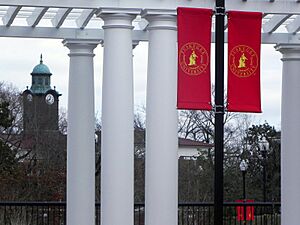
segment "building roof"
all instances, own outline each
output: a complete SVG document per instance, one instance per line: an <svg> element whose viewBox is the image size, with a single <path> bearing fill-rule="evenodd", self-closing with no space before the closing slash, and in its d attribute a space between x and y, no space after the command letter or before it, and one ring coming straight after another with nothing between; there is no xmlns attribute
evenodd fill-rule
<svg viewBox="0 0 300 225"><path fill-rule="evenodd" d="M178 139L178 143L179 147L185 148L184 147L190 148L188 147L199 148L211 148L215 146L212 144L202 142L189 139L179 137ZM145 146L145 131L142 129L136 129L134 133L134 144L136 145L140 145Z"/></svg>
<svg viewBox="0 0 300 225"><path fill-rule="evenodd" d="M193 140L189 139L182 138L178 138L178 142L180 147L192 147L209 148L213 148L214 146L215 145L203 142Z"/></svg>

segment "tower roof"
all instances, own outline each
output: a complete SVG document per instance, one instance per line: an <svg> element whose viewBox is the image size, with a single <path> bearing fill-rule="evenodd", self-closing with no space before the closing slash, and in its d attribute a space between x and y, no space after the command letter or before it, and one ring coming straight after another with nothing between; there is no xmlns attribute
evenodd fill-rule
<svg viewBox="0 0 300 225"><path fill-rule="evenodd" d="M32 76L32 85L30 89L34 94L44 94L49 90L51 90L51 84L50 77L52 74L49 69L44 63L43 65L42 55L41 53L40 60L40 64L36 65L33 70L31 74Z"/></svg>
<svg viewBox="0 0 300 225"><path fill-rule="evenodd" d="M32 72L31 75L52 75L52 74L49 69L47 65L43 64L42 55L41 53L40 60L40 64L39 64L34 67Z"/></svg>

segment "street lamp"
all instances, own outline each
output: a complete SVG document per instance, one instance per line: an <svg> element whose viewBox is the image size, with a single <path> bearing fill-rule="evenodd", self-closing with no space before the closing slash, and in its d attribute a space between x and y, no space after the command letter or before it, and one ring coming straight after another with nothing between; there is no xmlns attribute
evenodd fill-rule
<svg viewBox="0 0 300 225"><path fill-rule="evenodd" d="M259 143L259 149L262 155L263 159L263 164L262 162L263 166L263 201L266 202L266 160L267 152L269 149L269 143L266 139L266 137L263 137Z"/></svg>
<svg viewBox="0 0 300 225"><path fill-rule="evenodd" d="M242 173L243 183L243 200L245 204L246 201L246 186L245 177L248 166L247 162L243 159L240 164L240 169ZM244 225L246 222L246 208L244 205Z"/></svg>

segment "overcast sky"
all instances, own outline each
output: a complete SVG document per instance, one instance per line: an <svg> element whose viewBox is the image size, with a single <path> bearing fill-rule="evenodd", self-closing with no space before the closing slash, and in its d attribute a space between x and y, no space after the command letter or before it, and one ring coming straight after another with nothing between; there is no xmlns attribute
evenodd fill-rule
<svg viewBox="0 0 300 225"><path fill-rule="evenodd" d="M62 94L60 98L60 107L67 108L68 82L68 70L69 64L68 49L61 44L61 40L38 39L2 38L0 38L0 47L1 51L0 60L0 81L4 81L12 83L21 91L25 90L27 86L31 85L31 73L34 66L38 64L40 55L42 53L44 62L49 68L52 73L51 82L51 87L56 86L56 90ZM262 101L263 114L253 114L257 124L266 121L278 128L280 127L281 82L282 64L280 60L281 54L275 51L273 45L263 45L261 59L261 79ZM147 68L147 43L141 43L133 50L134 58L134 82L135 106L141 106L145 105L146 80ZM94 59L95 69L95 103L97 116L101 115L101 108L102 62L103 48L99 45L95 50L96 55ZM214 61L212 58L212 82L214 82ZM213 45L212 47L212 54L214 52Z"/></svg>

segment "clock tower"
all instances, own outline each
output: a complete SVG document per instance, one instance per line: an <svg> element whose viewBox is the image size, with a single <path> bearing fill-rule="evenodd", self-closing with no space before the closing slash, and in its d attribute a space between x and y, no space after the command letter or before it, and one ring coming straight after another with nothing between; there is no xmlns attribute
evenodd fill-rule
<svg viewBox="0 0 300 225"><path fill-rule="evenodd" d="M34 67L32 73L32 83L30 89L25 90L22 94L23 98L23 123L24 133L28 134L45 132L53 132L58 131L58 103L60 94L54 89L51 88L51 76L52 74L47 66L43 63L42 54L40 58L40 63Z"/></svg>

